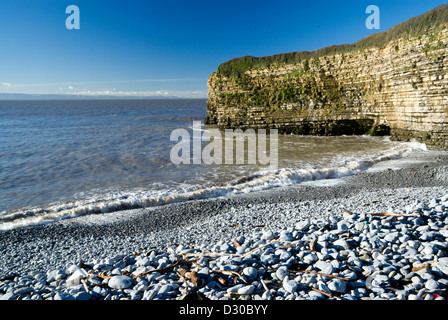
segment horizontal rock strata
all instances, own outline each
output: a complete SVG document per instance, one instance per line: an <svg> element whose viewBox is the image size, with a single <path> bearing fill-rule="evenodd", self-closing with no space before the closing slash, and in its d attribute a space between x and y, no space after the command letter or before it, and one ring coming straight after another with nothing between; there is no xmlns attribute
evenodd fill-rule
<svg viewBox="0 0 448 320"><path fill-rule="evenodd" d="M223 128L255 128L278 129L280 133L288 133L322 135L363 134L390 135L395 140L408 141L414 139L435 148L448 149L448 62L447 55L448 27L440 27L425 35L412 38L395 40L380 48L373 48L307 59L290 64L272 64L268 66L252 68L239 77L228 77L218 72L211 74L208 80L208 100L206 124L213 124Z"/></svg>

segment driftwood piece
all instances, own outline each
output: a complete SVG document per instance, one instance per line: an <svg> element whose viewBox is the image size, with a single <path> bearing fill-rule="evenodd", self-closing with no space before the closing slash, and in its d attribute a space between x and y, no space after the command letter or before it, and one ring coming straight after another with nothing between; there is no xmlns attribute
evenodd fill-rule
<svg viewBox="0 0 448 320"><path fill-rule="evenodd" d="M325 277L329 277L338 279L346 281L349 281L349 279L342 277L337 276L329 274L325 274L314 271L308 270L287 270L288 272L297 273L310 273L319 275Z"/></svg>
<svg viewBox="0 0 448 320"><path fill-rule="evenodd" d="M217 276L216 279L221 285L226 286L227 286L227 281L224 277L220 276Z"/></svg>
<svg viewBox="0 0 448 320"><path fill-rule="evenodd" d="M405 217L418 217L421 215L414 213L409 214L401 213L368 213L369 215L376 216L386 216ZM343 214L349 215L353 215L354 213L350 211L343 208L342 210ZM404 199L407 197L403 198Z"/></svg>
<svg viewBox="0 0 448 320"><path fill-rule="evenodd" d="M109 279L113 277L113 276L104 275L98 274L88 273L89 276L92 276L97 277L103 279Z"/></svg>
<svg viewBox="0 0 448 320"><path fill-rule="evenodd" d="M190 279L192 282L194 286L198 287L200 286L202 282L200 278L198 273L195 271L185 272L185 277Z"/></svg>
<svg viewBox="0 0 448 320"><path fill-rule="evenodd" d="M221 252L199 252L197 253L193 253L183 254L182 256L185 258L194 256L199 257L205 257L210 256L208 257L219 256L241 256L238 254L229 253Z"/></svg>
<svg viewBox="0 0 448 320"><path fill-rule="evenodd" d="M90 293L90 290L85 279L82 279L80 280L86 292Z"/></svg>
<svg viewBox="0 0 448 320"><path fill-rule="evenodd" d="M260 279L260 281L262 285L265 290L265 291L269 291L269 289L266 284L264 280L262 279Z"/></svg>
<svg viewBox="0 0 448 320"><path fill-rule="evenodd" d="M414 213L410 214L398 213L367 213L373 216L386 216L403 217L418 217L421 215Z"/></svg>
<svg viewBox="0 0 448 320"><path fill-rule="evenodd" d="M310 287L311 289L312 290L320 293L329 297L330 298L331 298L334 296L330 293L328 293L324 291L320 290L316 288Z"/></svg>
<svg viewBox="0 0 448 320"><path fill-rule="evenodd" d="M189 291L189 287L188 283L187 278L191 280L191 281L195 287L200 287L201 283L202 285L202 280L200 279L199 274L195 271L187 271L186 269L180 268L178 271L179 274L184 281L186 288L187 292Z"/></svg>
<svg viewBox="0 0 448 320"><path fill-rule="evenodd" d="M234 242L235 247L240 247L241 245L241 243L240 245L236 239L233 239L233 244Z"/></svg>
<svg viewBox="0 0 448 320"><path fill-rule="evenodd" d="M180 275L183 280L186 287L186 292L189 292L189 286L187 281L185 275L187 272L187 270L181 268L181 269L178 270L179 275Z"/></svg>
<svg viewBox="0 0 448 320"><path fill-rule="evenodd" d="M197 259L189 260L185 260L181 259L172 264L172 265L162 268L151 270L146 271L137 275L132 278L135 279L142 276L156 272L162 272L170 270L176 267L176 266L188 264L192 263L200 259L198 257Z"/></svg>
<svg viewBox="0 0 448 320"><path fill-rule="evenodd" d="M314 238L312 242L310 244L310 251L315 251L316 249L317 238Z"/></svg>
<svg viewBox="0 0 448 320"><path fill-rule="evenodd" d="M280 242L280 240L276 239L274 240L273 240L265 244L253 249L254 250L251 250L241 255L238 256L245 257L265 247L269 245L273 244L277 242Z"/></svg>
<svg viewBox="0 0 448 320"><path fill-rule="evenodd" d="M431 265L430 264L426 264L418 267L413 267L412 270L413 272L425 269L427 269L431 268Z"/></svg>
<svg viewBox="0 0 448 320"><path fill-rule="evenodd" d="M248 284L248 283L244 277L242 275L235 271L227 270L214 270L211 272L216 273L220 273L226 275L234 276L240 279L245 283Z"/></svg>
<svg viewBox="0 0 448 320"><path fill-rule="evenodd" d="M282 240L276 239L274 239L267 243L251 250L243 254L230 253L222 252L206 252L194 253L184 254L183 256L184 258L188 257L197 256L195 257L214 256L235 256L244 258L245 257L265 247L278 242L287 242Z"/></svg>

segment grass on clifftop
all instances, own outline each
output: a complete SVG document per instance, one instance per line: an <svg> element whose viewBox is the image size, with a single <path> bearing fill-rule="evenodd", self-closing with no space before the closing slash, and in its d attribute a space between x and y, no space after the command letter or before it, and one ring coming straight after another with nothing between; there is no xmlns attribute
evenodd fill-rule
<svg viewBox="0 0 448 320"><path fill-rule="evenodd" d="M352 44L334 45L313 51L307 51L286 53L263 57L258 57L246 56L232 59L222 64L218 67L217 73L229 77L235 78L244 75L244 72L255 67L262 67L274 64L290 64L297 63L303 60L341 53L367 49L370 48L381 48L391 41L402 38L417 37L426 34L432 29L435 31L448 23L448 4L434 8L422 15L412 18L384 32L371 35L357 42Z"/></svg>

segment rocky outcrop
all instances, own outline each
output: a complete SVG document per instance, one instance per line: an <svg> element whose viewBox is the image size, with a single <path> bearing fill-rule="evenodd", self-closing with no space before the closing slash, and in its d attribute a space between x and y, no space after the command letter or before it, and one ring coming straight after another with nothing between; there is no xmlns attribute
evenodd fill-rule
<svg viewBox="0 0 448 320"><path fill-rule="evenodd" d="M404 141L415 140L426 143L430 147L448 149L448 27L441 26L424 35L393 40L383 47L360 50L306 59L293 63L282 63L248 69L239 77L226 76L218 72L211 74L208 80L208 99L206 124L214 124L223 128L276 128L281 133L311 134L320 135L363 134L391 135L393 139Z"/></svg>

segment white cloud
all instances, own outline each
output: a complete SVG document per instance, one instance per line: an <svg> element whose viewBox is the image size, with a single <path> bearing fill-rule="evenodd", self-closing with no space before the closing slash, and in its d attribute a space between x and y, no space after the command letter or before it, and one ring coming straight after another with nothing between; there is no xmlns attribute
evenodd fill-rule
<svg viewBox="0 0 448 320"><path fill-rule="evenodd" d="M114 81L93 82L78 82L27 84L13 84L6 82L0 82L0 88L4 88L4 90L9 90L14 89L18 91L24 91L19 89L27 88L27 91L32 88L41 87L54 87L54 90L59 92L64 91L68 94L87 96L98 96L113 97L117 96L126 97L155 97L153 96L164 97L195 98L207 98L207 90L170 90L124 91L116 88L115 86L111 89L98 90L85 88L85 86L91 84L115 84L128 83L161 82L168 82L189 81L195 78L174 78L172 79L150 79ZM47 92L25 92L28 93L51 93L49 89Z"/></svg>
<svg viewBox="0 0 448 320"><path fill-rule="evenodd" d="M184 91L168 90L146 91L110 91L112 90L95 91L85 90L87 91L82 91L71 94L87 96L112 96L135 97L142 97L163 96L167 97L174 96L184 98L207 98L207 91L202 91L198 90L194 91Z"/></svg>
<svg viewBox="0 0 448 320"><path fill-rule="evenodd" d="M84 85L107 84L127 84L131 83L162 82L178 82L195 80L195 78L180 78L158 79L154 78L154 79L127 80L122 80L100 81L93 81L71 82L47 83L18 84L12 85L9 83L0 83L2 85L6 85L15 87L19 88L26 87L40 87L61 86Z"/></svg>

